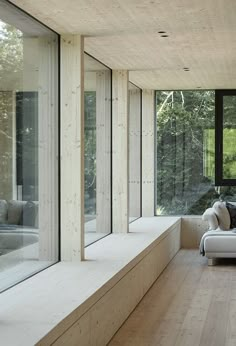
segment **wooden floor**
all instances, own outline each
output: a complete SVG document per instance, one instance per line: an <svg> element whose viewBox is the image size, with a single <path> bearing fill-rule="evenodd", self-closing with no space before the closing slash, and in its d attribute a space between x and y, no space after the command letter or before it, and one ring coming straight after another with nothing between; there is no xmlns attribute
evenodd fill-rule
<svg viewBox="0 0 236 346"><path fill-rule="evenodd" d="M134 311L113 338L108 346L148 346L152 345L171 346L236 346L236 261L231 259L223 260L213 267L208 267L206 259L200 256L198 250L181 250L154 284Z"/></svg>

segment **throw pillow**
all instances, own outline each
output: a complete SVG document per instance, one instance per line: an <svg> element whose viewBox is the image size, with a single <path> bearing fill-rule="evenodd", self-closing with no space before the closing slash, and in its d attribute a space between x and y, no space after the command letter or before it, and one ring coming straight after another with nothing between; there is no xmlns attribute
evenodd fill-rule
<svg viewBox="0 0 236 346"><path fill-rule="evenodd" d="M213 208L210 208L206 209L206 210L202 216L202 218L204 221L208 221L210 231L211 230L215 230L217 229L219 225L218 226L218 221L215 213Z"/></svg>
<svg viewBox="0 0 236 346"><path fill-rule="evenodd" d="M230 228L236 228L236 205L234 205L228 202L226 202L226 207L230 215Z"/></svg>
<svg viewBox="0 0 236 346"><path fill-rule="evenodd" d="M0 224L7 224L7 219L8 205L6 200L0 200Z"/></svg>
<svg viewBox="0 0 236 346"><path fill-rule="evenodd" d="M24 201L16 200L12 200L8 202L8 224L15 225L19 225L21 224L22 212L24 204L26 204L26 202Z"/></svg>
<svg viewBox="0 0 236 346"><path fill-rule="evenodd" d="M228 211L224 202L222 202L218 201L214 203L213 208L216 215L218 219L219 225L219 226L222 230L226 230L226 231L230 229L230 216Z"/></svg>
<svg viewBox="0 0 236 346"><path fill-rule="evenodd" d="M29 201L24 205L22 215L22 225L25 226L35 227L35 223L36 217L38 213L38 205L31 201Z"/></svg>

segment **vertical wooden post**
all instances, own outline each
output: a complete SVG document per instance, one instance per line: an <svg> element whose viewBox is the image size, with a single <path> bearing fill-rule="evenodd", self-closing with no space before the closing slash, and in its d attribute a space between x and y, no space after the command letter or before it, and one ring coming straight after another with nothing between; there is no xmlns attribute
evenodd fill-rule
<svg viewBox="0 0 236 346"><path fill-rule="evenodd" d="M155 138L154 134L155 128L154 100L154 90L143 90L142 95L142 216L147 217L154 216L154 177L155 161L154 152Z"/></svg>
<svg viewBox="0 0 236 346"><path fill-rule="evenodd" d="M96 73L96 232L101 233L111 233L111 214L110 210L111 202L111 108L110 71L103 70Z"/></svg>
<svg viewBox="0 0 236 346"><path fill-rule="evenodd" d="M15 143L14 134L15 134L14 127L15 112L13 108L15 104L14 101L14 93L11 91L0 91L0 148L1 166L0 189L0 199L5 199L9 200L13 198L14 192L13 178L13 174L15 174L14 169L15 150L14 143Z"/></svg>
<svg viewBox="0 0 236 346"><path fill-rule="evenodd" d="M112 78L112 96L113 100L112 117L112 162L113 170L112 174L113 192L113 233L124 232L128 232L128 218L129 214L128 207L128 202L129 198L128 193L129 168L128 147L129 122L128 115L128 71L118 70L114 70Z"/></svg>
<svg viewBox="0 0 236 346"><path fill-rule="evenodd" d="M134 87L129 90L129 105L130 103L129 112L129 214L130 220L137 218L141 216L141 209L140 211L141 203L141 165L141 118L141 104L140 100L141 94L141 90L136 87Z"/></svg>
<svg viewBox="0 0 236 346"><path fill-rule="evenodd" d="M69 261L84 259L84 148L84 116L83 112L84 102L84 39L79 35L66 34L61 36L61 242L62 246L61 251L61 259Z"/></svg>
<svg viewBox="0 0 236 346"><path fill-rule="evenodd" d="M38 150L39 160L38 164L39 168L38 188L39 194L39 213L38 217L39 223L39 259L42 260L54 261L58 260L58 201L59 199L58 188L58 100L57 94L58 86L58 80L55 84L57 77L57 43L54 37L40 37L37 42L39 55L38 60L39 63L38 78ZM33 86L28 85L28 89L32 90ZM28 78L31 78L29 73Z"/></svg>

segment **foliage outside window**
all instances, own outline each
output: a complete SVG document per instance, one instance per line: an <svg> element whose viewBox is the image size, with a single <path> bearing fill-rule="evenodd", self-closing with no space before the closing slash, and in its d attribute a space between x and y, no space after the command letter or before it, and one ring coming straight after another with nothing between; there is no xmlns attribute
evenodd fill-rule
<svg viewBox="0 0 236 346"><path fill-rule="evenodd" d="M85 53L85 76L84 109L84 173L85 191L84 196L85 216L85 245L88 245L110 233L111 231L111 72L107 67L100 63L90 56Z"/></svg>
<svg viewBox="0 0 236 346"><path fill-rule="evenodd" d="M58 143L57 139L58 127L58 99L57 95L58 85L58 36L7 2L0 0L0 268L0 292L35 273L58 261Z"/></svg>
<svg viewBox="0 0 236 346"><path fill-rule="evenodd" d="M215 186L215 91L156 91L156 145L156 215L180 215L184 214L193 215L200 215L204 212L206 208L211 206L215 199L222 198L220 199L236 200L236 188L233 186ZM230 121L224 130L224 147L227 154L223 159L226 165L230 157L232 163L230 167L234 167L232 160L234 157L232 142L232 126L228 126ZM232 118L230 122L232 125Z"/></svg>

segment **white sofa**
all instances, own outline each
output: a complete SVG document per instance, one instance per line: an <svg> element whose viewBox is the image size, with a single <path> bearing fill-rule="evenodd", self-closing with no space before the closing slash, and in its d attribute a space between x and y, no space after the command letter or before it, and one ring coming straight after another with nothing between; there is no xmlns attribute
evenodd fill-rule
<svg viewBox="0 0 236 346"><path fill-rule="evenodd" d="M215 264L216 258L236 258L236 227L235 223L236 221L236 206L233 202L228 203L216 201L212 208L207 209L203 215L202 219L208 221L209 225L209 229L203 236L201 240L200 247L200 253L208 258L208 264L211 265Z"/></svg>
<svg viewBox="0 0 236 346"><path fill-rule="evenodd" d="M14 200L8 201L4 200L0 200L0 255L3 255L14 250L15 250L34 243L38 241L38 203L31 201L22 201Z"/></svg>

